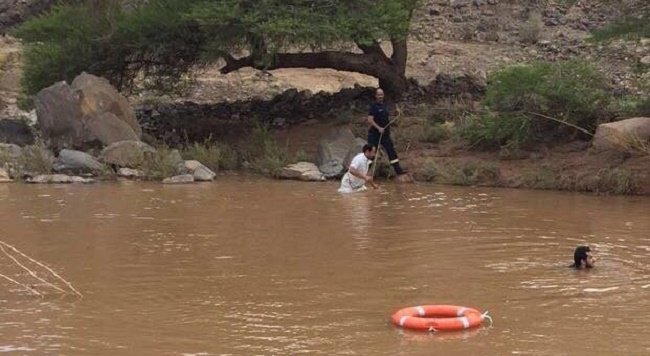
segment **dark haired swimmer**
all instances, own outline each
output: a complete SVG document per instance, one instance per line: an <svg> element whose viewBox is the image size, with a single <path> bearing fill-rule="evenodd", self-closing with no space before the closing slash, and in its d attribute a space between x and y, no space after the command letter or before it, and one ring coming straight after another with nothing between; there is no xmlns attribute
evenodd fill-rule
<svg viewBox="0 0 650 356"><path fill-rule="evenodd" d="M570 267L577 269L586 269L593 268L595 264L595 259L589 246L579 246L575 249L574 256L574 263Z"/></svg>

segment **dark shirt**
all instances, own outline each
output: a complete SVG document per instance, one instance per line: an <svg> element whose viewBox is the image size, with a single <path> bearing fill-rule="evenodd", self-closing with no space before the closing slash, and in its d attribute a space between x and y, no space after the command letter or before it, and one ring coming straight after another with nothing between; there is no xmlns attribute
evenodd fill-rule
<svg viewBox="0 0 650 356"><path fill-rule="evenodd" d="M389 128L387 127L389 123L389 113L388 106L384 103L379 103L375 102L370 108L368 115L373 117L374 120L377 125L386 129L385 135L388 134ZM369 129L374 133L378 133L378 130L373 126Z"/></svg>

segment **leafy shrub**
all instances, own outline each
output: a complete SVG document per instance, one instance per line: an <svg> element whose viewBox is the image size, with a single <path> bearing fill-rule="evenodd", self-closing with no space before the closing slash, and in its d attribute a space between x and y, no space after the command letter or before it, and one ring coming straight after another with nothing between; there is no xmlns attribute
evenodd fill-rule
<svg viewBox="0 0 650 356"><path fill-rule="evenodd" d="M650 37L650 21L647 15L646 16L634 17L626 17L612 24L607 25L592 32L592 41L605 41L617 38L622 38L633 39L646 37Z"/></svg>
<svg viewBox="0 0 650 356"><path fill-rule="evenodd" d="M248 160L252 169L257 172L275 177L277 177L281 169L289 163L290 157L287 147L280 146L272 135L267 126L259 126L254 128L249 138L243 153L244 158Z"/></svg>
<svg viewBox="0 0 650 356"><path fill-rule="evenodd" d="M144 178L151 180L160 180L174 176L180 173L181 167L178 166L180 160L179 153L166 147L162 147L151 153L145 153L145 157L140 168L144 174Z"/></svg>
<svg viewBox="0 0 650 356"><path fill-rule="evenodd" d="M529 16L528 20L522 23L519 29L519 36L522 43L530 44L534 44L538 42L542 30L544 25L542 17L539 12L534 12Z"/></svg>
<svg viewBox="0 0 650 356"><path fill-rule="evenodd" d="M590 63L578 61L565 61L556 63L534 62L529 64L511 66L497 72L490 76L486 94L485 103L490 109L503 113L521 113L525 114L536 113L543 114L574 125L593 130L601 118L603 109L607 103L606 86L606 79ZM558 122L545 121L553 127L563 127Z"/></svg>
<svg viewBox="0 0 650 356"><path fill-rule="evenodd" d="M238 152L232 147L228 145L219 143L207 141L203 143L196 143L186 146L182 151L182 156L188 160L197 160L215 172L222 170L232 170L238 168L239 164Z"/></svg>
<svg viewBox="0 0 650 356"><path fill-rule="evenodd" d="M468 140L474 146L489 149L496 149L502 146L508 146L517 147L534 139L533 133L531 129L531 122L527 117L520 115L504 115L502 116L491 113L485 113L480 115L472 115L465 118L461 125L459 132L460 136Z"/></svg>

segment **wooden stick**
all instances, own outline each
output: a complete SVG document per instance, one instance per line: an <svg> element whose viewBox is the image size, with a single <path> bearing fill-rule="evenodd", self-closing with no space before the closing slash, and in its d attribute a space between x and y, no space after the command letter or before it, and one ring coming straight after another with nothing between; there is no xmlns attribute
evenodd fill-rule
<svg viewBox="0 0 650 356"><path fill-rule="evenodd" d="M68 294L68 292L49 282L37 276L35 272L32 271L28 268L22 264L13 256L8 253L7 252L3 246L0 246L0 250L7 256L11 259L20 267L27 272L36 279L41 282L65 294Z"/></svg>
<svg viewBox="0 0 650 356"><path fill-rule="evenodd" d="M34 289L28 286L18 282L15 280L3 274L0 274L0 278L1 277L28 290L33 293L41 297L43 297L43 295Z"/></svg>
<svg viewBox="0 0 650 356"><path fill-rule="evenodd" d="M1 244L7 247L36 264L45 269L58 279L64 283L76 294L83 299L83 295L73 287L71 283L66 280L50 268L43 264L37 261L21 252L13 246L6 243L7 242L0 241L0 245Z"/></svg>
<svg viewBox="0 0 650 356"><path fill-rule="evenodd" d="M587 130L574 124L555 118L542 114L533 112L529 112L529 115L530 114L543 118L550 120L569 126L578 130L588 135L593 137L594 135Z"/></svg>

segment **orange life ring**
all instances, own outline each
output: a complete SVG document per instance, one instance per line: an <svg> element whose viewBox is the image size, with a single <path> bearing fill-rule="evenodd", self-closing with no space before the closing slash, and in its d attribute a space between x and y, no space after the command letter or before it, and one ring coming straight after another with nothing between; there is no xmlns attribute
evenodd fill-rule
<svg viewBox="0 0 650 356"><path fill-rule="evenodd" d="M467 329L476 327L480 325L486 317L487 313L483 314L476 309L459 306L449 305L425 305L421 306L409 307L400 310L393 314L391 320L394 325L407 329L426 331L454 331Z"/></svg>

